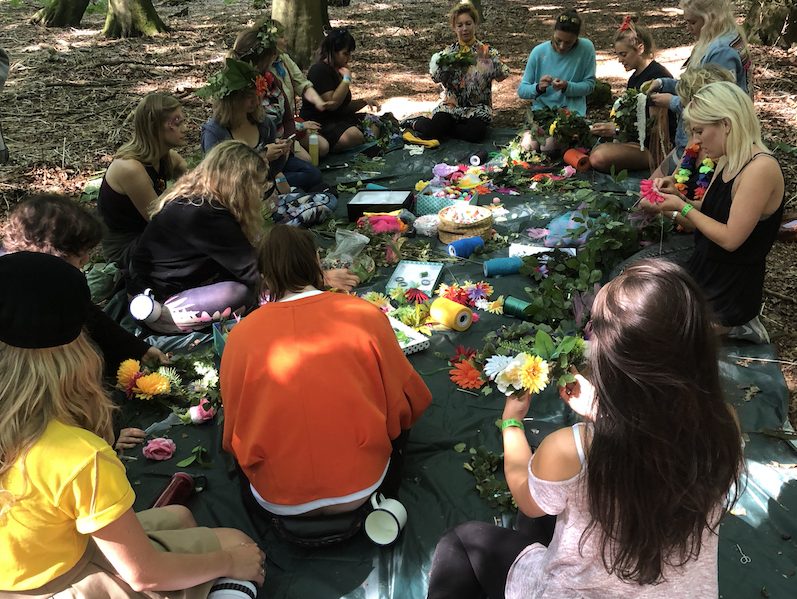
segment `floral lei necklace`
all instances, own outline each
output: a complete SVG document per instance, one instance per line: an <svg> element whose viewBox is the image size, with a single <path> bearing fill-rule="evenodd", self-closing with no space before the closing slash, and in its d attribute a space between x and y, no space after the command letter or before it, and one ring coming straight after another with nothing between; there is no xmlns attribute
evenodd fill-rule
<svg viewBox="0 0 797 599"><path fill-rule="evenodd" d="M683 158L679 167L674 174L675 186L682 195L688 199L688 183L694 173L700 149L700 144L692 144L685 149ZM711 181L715 166L714 162L711 158L707 157L703 159L698 168L698 175L692 201L697 201L702 200Z"/></svg>

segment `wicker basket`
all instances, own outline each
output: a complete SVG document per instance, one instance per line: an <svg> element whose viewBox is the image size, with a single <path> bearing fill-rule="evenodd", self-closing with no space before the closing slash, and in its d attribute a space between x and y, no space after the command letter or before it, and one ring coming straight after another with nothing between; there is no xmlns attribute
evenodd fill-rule
<svg viewBox="0 0 797 599"><path fill-rule="evenodd" d="M485 214L484 218L465 224L455 222L446 218L446 212L451 208L444 208L438 214L439 219L438 232L438 237L441 242L447 244L462 238L480 236L486 241L491 240L491 235L493 223L493 217L491 211L486 208L478 208L479 212Z"/></svg>

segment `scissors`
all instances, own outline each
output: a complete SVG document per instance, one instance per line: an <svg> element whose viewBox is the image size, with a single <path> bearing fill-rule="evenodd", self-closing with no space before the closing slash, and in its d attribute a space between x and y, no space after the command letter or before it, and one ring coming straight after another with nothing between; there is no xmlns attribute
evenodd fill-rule
<svg viewBox="0 0 797 599"><path fill-rule="evenodd" d="M736 547L740 554L741 554L740 563L745 564L747 564L751 562L751 558L745 554L739 545L740 544L736 544Z"/></svg>

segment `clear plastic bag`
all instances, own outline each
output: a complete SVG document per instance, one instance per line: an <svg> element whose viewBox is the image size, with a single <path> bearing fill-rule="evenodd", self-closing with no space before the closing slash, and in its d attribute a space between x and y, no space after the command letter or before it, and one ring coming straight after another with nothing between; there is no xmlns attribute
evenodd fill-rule
<svg viewBox="0 0 797 599"><path fill-rule="evenodd" d="M370 243L370 238L360 233L345 229L337 229L335 234L336 244L327 254L322 261L322 265L325 269L346 268L352 271L360 280L361 284L366 282L375 274L376 266L372 258L361 251Z"/></svg>

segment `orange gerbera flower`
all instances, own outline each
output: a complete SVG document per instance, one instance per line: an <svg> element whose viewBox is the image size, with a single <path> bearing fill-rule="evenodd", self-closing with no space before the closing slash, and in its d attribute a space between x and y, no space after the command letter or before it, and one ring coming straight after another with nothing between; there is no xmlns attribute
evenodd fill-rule
<svg viewBox="0 0 797 599"><path fill-rule="evenodd" d="M453 365L453 369L449 372L451 381L455 383L459 388L466 389L480 389L485 383L481 376L480 371L470 361L464 360Z"/></svg>

